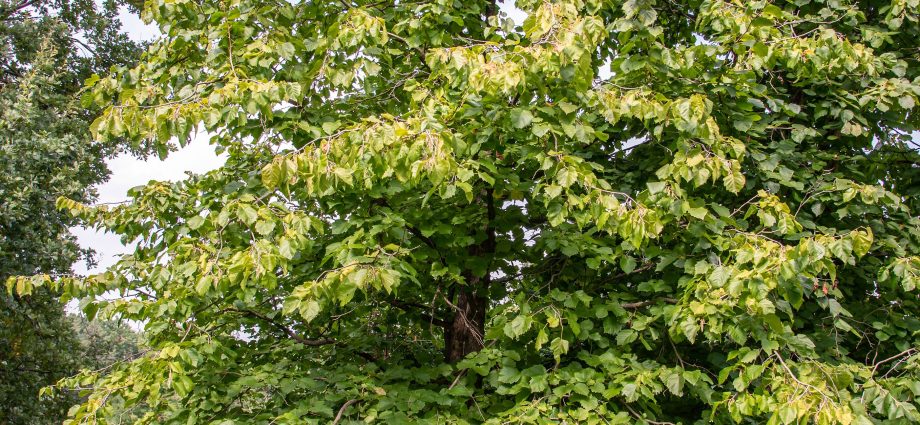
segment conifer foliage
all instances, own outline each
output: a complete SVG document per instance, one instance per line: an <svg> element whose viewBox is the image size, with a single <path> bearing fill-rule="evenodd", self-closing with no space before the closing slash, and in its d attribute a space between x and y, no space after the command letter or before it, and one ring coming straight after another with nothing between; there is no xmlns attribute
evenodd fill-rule
<svg viewBox="0 0 920 425"><path fill-rule="evenodd" d="M9 281L20 292L46 284L79 298L88 313L144 320L152 351L131 362L62 383L92 388L88 401L72 412L76 422L102 422L111 400L147 404L150 423L771 423L867 424L920 422L920 325L917 287L920 276L920 158L914 138L920 92L920 8L917 1L566 0L517 2L529 17L518 27L490 1L416 1L149 0L145 12L164 32L138 67L93 80L88 100L108 107L93 128L101 139L124 137L168 151L200 128L214 133L212 142L229 156L225 167L178 183L155 183L136 189L128 205L94 207L63 199L59 207L140 244L108 272L85 279L20 278ZM114 290L128 296L114 300L101 294Z"/></svg>

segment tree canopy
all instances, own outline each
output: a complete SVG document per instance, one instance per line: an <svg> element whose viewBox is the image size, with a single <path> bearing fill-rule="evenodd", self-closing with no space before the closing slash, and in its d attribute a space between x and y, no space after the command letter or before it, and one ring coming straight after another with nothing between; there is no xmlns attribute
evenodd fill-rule
<svg viewBox="0 0 920 425"><path fill-rule="evenodd" d="M528 18L518 27L490 1L363 1L291 2L276 0L150 1L144 12L164 33L137 66L92 79L85 99L108 108L93 126L101 141L120 137L155 145L163 155L198 129L212 132L212 143L229 157L223 168L176 183L155 183L133 190L131 202L109 208L62 198L58 205L90 223L138 242L137 249L104 273L83 279L17 278L8 284L21 293L46 284L80 300L87 314L143 320L152 351L133 361L61 382L63 386L91 388L87 402L72 411L74 423L106 423L111 400L148 404L147 423L763 423L876 424L920 422L920 327L917 287L920 270L920 158L914 138L920 89L920 6L917 1L527 0L516 2Z"/></svg>
<svg viewBox="0 0 920 425"><path fill-rule="evenodd" d="M113 64L128 64L136 60L139 46L119 31L118 8L124 2L108 2L98 5L93 1L0 1L0 278L38 273L57 275L70 274L73 262L82 259L91 260L91 251L79 247L68 228L78 222L71 215L56 208L55 201L60 195L79 202L91 202L95 197L94 185L105 181L109 173L103 160L121 149L116 143L95 143L88 127L101 110L81 108L78 92L82 90L84 80L95 73L106 72ZM39 402L38 390L95 363L83 351L58 297L43 289L27 299L4 293L0 294L0 424L24 424L61 422L76 399L68 394Z"/></svg>

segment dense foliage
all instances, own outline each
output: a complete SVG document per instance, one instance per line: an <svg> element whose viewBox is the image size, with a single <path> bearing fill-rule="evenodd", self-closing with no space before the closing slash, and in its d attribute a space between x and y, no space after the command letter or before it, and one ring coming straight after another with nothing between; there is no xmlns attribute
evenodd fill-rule
<svg viewBox="0 0 920 425"><path fill-rule="evenodd" d="M139 47L118 31L117 4L111 1L99 6L92 1L64 1L52 2L34 1L0 1L0 278L33 273L68 274L74 262L89 255L89 251L80 248L68 229L77 220L54 206L60 196L83 202L93 201L95 195L90 186L104 181L109 176L103 159L117 151L115 145L94 143L88 126L99 113L81 108L78 95L84 80L94 73L105 72L111 65L131 63ZM70 321L65 317L63 304L48 291L43 290L28 299L0 293L0 424L59 423L77 398L67 395L38 402L39 389L90 365L90 359L83 355Z"/></svg>
<svg viewBox="0 0 920 425"><path fill-rule="evenodd" d="M100 138L127 137L168 151L171 139L183 142L200 126L214 133L213 142L230 156L225 167L180 183L154 183L134 191L132 203L109 208L62 199L60 206L94 224L139 241L138 249L105 273L85 279L21 278L9 282L22 293L44 283L82 300L87 312L144 320L152 350L138 360L62 383L66 386L92 386L91 398L74 412L74 422L105 422L110 401L149 404L148 423L706 423L912 423L920 420L920 328L917 287L920 270L920 157L911 135L918 123L920 11L917 0L761 1L519 1L529 18L518 28L488 1L433 0L420 2L235 0L149 1L145 12L164 32L139 66L95 80L90 100L109 108L94 126Z"/></svg>

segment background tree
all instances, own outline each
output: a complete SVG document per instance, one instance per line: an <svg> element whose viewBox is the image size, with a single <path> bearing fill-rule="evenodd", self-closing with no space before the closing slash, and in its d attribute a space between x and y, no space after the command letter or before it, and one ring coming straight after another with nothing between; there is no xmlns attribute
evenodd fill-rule
<svg viewBox="0 0 920 425"><path fill-rule="evenodd" d="M45 283L83 299L86 310L144 320L152 351L106 372L85 374L68 385L93 385L91 398L74 412L74 421L94 422L107 415L109 401L150 403L150 423L413 423L911 423L919 420L917 278L920 274L918 156L913 138L920 87L918 5L907 1L522 1L517 5L530 15L520 28L496 14L496 4L485 1L369 2L204 1L149 3L146 12L165 34L137 68L94 81L93 101L109 107L95 125L101 138L124 136L166 147L176 136L181 144L199 124L215 133L213 143L230 154L225 167L180 183L155 183L134 191L132 203L109 208L62 199L60 205L92 223L141 241L137 250L105 273L85 279L20 278L9 282L21 292ZM114 290L127 297L108 302L99 295Z"/></svg>
<svg viewBox="0 0 920 425"><path fill-rule="evenodd" d="M85 317L80 315L67 315L81 347L82 359L82 367L90 369L103 369L119 361L135 358L142 353L143 342L142 335L126 323L118 321L89 320Z"/></svg>
<svg viewBox="0 0 920 425"><path fill-rule="evenodd" d="M109 175L103 159L117 152L116 143L94 143L87 129L100 110L90 111L80 106L78 95L85 79L94 73L105 72L113 65L131 63L137 56L138 46L118 30L117 9L121 2L65 1L0 1L0 200L0 280L15 275L40 273L69 274L74 261L89 258L90 251L81 249L67 229L77 221L54 208L55 198L62 196L90 203L96 196L91 186L104 182ZM62 394L58 399L38 401L39 389L90 365L84 356L71 321L65 317L63 304L46 289L26 298L4 294L0 295L0 424L50 423L60 422L68 408L78 400L72 395Z"/></svg>

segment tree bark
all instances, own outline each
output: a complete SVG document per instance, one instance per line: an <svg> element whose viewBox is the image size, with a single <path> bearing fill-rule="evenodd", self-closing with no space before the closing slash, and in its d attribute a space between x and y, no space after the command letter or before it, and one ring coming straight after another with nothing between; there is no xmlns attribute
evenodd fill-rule
<svg viewBox="0 0 920 425"><path fill-rule="evenodd" d="M469 354L482 350L483 346L484 325L486 316L487 298L476 294L475 288L466 287L460 289L455 306L456 310L453 319L445 329L445 360L450 363L458 362Z"/></svg>

